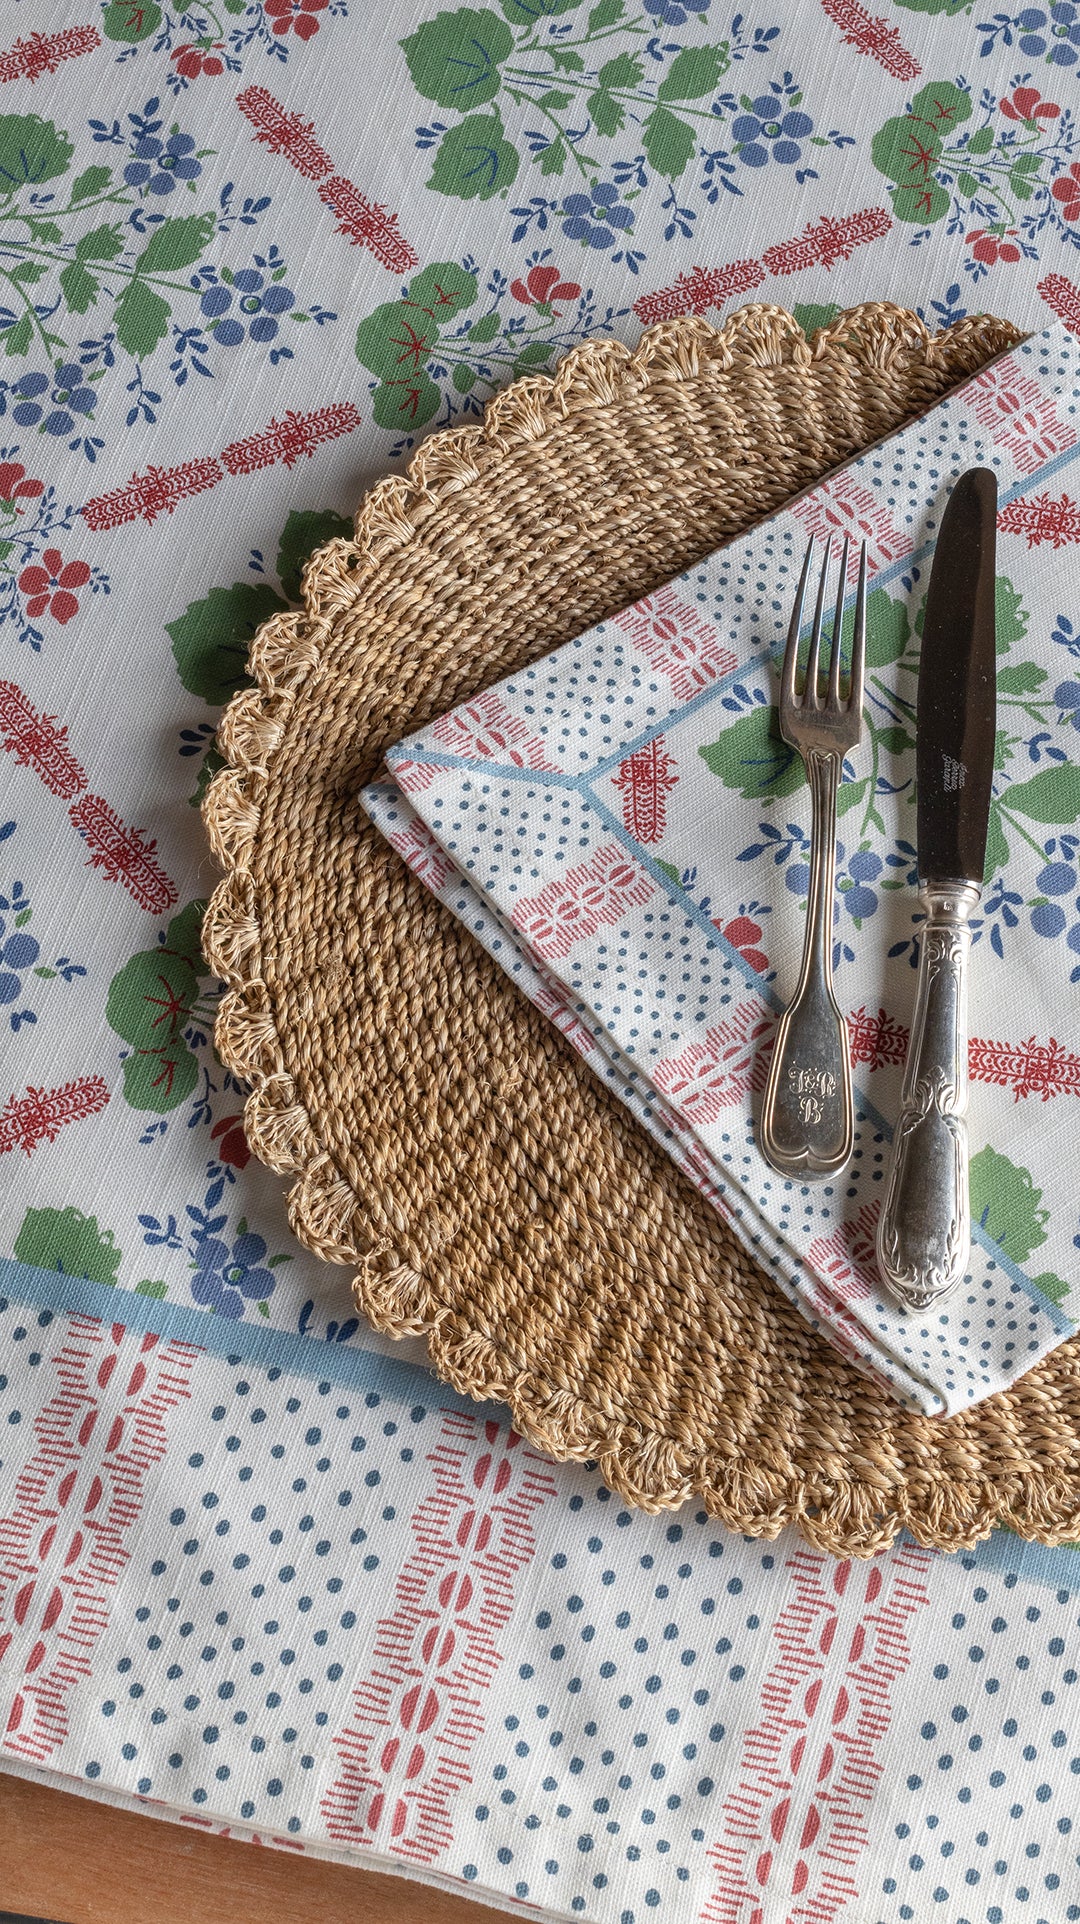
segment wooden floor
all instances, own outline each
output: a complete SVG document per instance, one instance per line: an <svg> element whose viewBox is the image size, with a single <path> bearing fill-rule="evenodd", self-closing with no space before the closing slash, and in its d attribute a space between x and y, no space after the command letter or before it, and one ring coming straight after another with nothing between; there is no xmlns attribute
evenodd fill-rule
<svg viewBox="0 0 1080 1924"><path fill-rule="evenodd" d="M416 1883L211 1836L0 1774L0 1910L70 1924L240 1924L413 1924L496 1924L508 1915Z"/></svg>

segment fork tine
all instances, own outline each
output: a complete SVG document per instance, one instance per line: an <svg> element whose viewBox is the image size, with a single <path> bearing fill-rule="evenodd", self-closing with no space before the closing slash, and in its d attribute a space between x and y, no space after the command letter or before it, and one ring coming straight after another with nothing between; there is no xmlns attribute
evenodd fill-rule
<svg viewBox="0 0 1080 1924"><path fill-rule="evenodd" d="M827 704L830 709L836 712L840 711L840 682L841 678L843 613L847 587L847 570L849 550L849 537L845 534L841 554L839 579L832 628L830 665Z"/></svg>
<svg viewBox="0 0 1080 1924"><path fill-rule="evenodd" d="M806 587L815 541L811 538L807 545L798 586L795 603L789 626L781 679L781 708L790 708L795 704L796 675Z"/></svg>
<svg viewBox="0 0 1080 1924"><path fill-rule="evenodd" d="M832 539L831 534L826 541L822 562L804 684L803 706L817 711L821 706L818 694L818 675L823 608L832 549Z"/></svg>
<svg viewBox="0 0 1080 1924"><path fill-rule="evenodd" d="M859 574L852 643L850 692L847 710L857 717L861 726L863 704L866 637L867 548L865 538L861 545Z"/></svg>

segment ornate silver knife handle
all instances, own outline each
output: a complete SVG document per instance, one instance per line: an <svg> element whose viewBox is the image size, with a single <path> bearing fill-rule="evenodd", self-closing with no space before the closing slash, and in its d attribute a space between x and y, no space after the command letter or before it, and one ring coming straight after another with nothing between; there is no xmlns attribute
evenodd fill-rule
<svg viewBox="0 0 1080 1924"><path fill-rule="evenodd" d="M878 1231L878 1261L883 1280L906 1307L922 1309L946 1295L966 1274L970 1247L970 1216L967 1125L967 967L971 941L969 920L982 895L978 884L964 881L923 886L928 919L923 927L915 1010L899 1116L893 1139L892 1160Z"/></svg>

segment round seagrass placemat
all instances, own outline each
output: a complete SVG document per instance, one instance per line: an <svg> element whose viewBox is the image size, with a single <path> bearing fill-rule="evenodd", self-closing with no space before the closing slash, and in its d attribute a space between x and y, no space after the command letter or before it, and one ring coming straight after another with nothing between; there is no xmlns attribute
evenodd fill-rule
<svg viewBox="0 0 1080 1924"><path fill-rule="evenodd" d="M433 434L404 475L380 482L358 510L355 539L330 542L308 565L302 610L272 617L251 646L252 687L235 696L218 733L227 762L206 796L205 822L226 872L204 921L206 960L228 985L215 1032L222 1059L252 1085L245 1123L253 1151L276 1171L296 1173L289 1208L297 1237L326 1260L354 1266L356 1303L382 1331L426 1334L434 1367L461 1392L506 1400L520 1429L555 1458L595 1459L614 1490L652 1510L695 1496L731 1527L769 1537L793 1520L808 1540L837 1554L870 1555L905 1526L925 1545L967 1546L999 1522L1047 1542L1080 1536L1080 1339L1065 1343L1007 1392L945 1422L906 1411L806 1326L711 1207L371 827L356 798L390 744L653 588L918 412L1021 336L1005 322L975 318L932 338L912 313L875 303L845 313L808 341L787 312L748 306L718 329L689 318L651 328L633 353L611 340L584 343L549 376L519 381L490 402L482 425Z"/></svg>

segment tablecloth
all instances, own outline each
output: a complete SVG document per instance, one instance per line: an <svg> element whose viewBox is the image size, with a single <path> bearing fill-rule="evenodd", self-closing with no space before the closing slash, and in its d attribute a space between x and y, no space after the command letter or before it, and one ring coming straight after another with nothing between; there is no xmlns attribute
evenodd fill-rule
<svg viewBox="0 0 1080 1924"><path fill-rule="evenodd" d="M407 1347L393 1355L351 1316L343 1278L291 1242L278 1180L250 1161L240 1126L242 1093L214 1061L209 1031L218 992L198 958L198 905L214 882L193 803L214 767L213 728L257 623L297 592L300 559L430 427L475 418L492 388L598 331L632 341L647 321L757 298L784 301L808 326L860 298L894 298L938 325L983 308L1027 326L1080 325L1079 9L1068 0L1033 7L770 0L738 14L710 0L507 0L439 9L434 0L222 0L185 11L157 2L24 3L4 8L0 52L0 919L3 1408L0 1483L0 1765L181 1820L454 1884L523 1913L603 1920L1006 1924L1077 1917L1077 1558L1003 1537L951 1559L902 1544L867 1565L834 1563L789 1536L761 1545L723 1534L696 1510L654 1519L622 1510L589 1469L547 1466L490 1411L456 1401ZM995 907L1003 930L1039 915L1048 940L1079 954L1075 835L1066 823L1048 854L1061 888ZM1080 505L1058 486L1027 503L1031 550L1080 542ZM1063 658L1079 652L1080 610L1060 610Z"/></svg>

